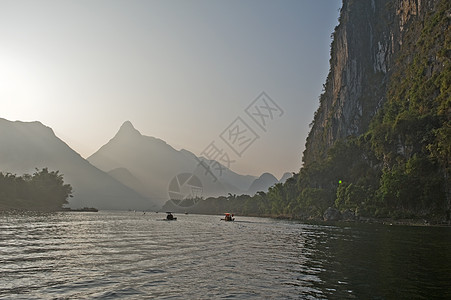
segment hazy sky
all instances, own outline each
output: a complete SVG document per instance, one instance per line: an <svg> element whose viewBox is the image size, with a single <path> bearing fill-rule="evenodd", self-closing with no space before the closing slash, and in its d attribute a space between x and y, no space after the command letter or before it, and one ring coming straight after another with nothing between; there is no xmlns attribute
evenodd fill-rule
<svg viewBox="0 0 451 300"><path fill-rule="evenodd" d="M0 0L0 117L11 120L32 121L37 120L53 128L56 134L83 157L87 157L111 139L124 121L130 120L141 133L163 139L178 150L184 148L198 155L213 142L236 161L230 167L239 173L257 175L267 171L279 177L285 172L298 171L301 165L301 157L307 135L329 67L330 36L337 22L341 0L313 0L275 1L249 0L197 1L193 0L127 1L102 0L90 1L42 1ZM237 116L260 137L238 157L220 136L227 128L235 128ZM283 111L283 115L273 109L273 118L263 117L266 122L263 129L244 111L263 90Z"/></svg>

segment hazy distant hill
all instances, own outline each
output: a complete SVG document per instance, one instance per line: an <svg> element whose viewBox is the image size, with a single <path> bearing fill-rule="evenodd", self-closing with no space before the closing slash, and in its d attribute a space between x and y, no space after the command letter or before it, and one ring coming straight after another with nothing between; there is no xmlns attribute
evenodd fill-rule
<svg viewBox="0 0 451 300"><path fill-rule="evenodd" d="M39 122L13 122L0 118L0 171L14 173L20 175L24 173L33 173L36 168L47 167L51 170L59 170L64 176L65 182L72 185L74 197L69 200L71 207L93 206L102 209L149 209L155 206L152 202L89 163L55 135L51 128L45 126Z"/></svg>
<svg viewBox="0 0 451 300"><path fill-rule="evenodd" d="M148 189L143 182L142 182L127 169L125 168L116 168L106 173L125 185L130 188L137 192L141 195L146 195L148 191ZM147 198L149 197L144 196Z"/></svg>
<svg viewBox="0 0 451 300"><path fill-rule="evenodd" d="M287 173L284 173L279 181L280 183L284 183L287 179L292 177L293 175L293 174L289 172L285 172Z"/></svg>
<svg viewBox="0 0 451 300"><path fill-rule="evenodd" d="M254 180L248 191L249 196L250 195L254 195L256 192L260 191L267 192L268 188L275 184L279 182L275 176L269 173L263 173L260 177Z"/></svg>
<svg viewBox="0 0 451 300"><path fill-rule="evenodd" d="M269 173L263 173L259 178L255 179L249 188L247 192L247 194L252 195L259 191L267 192L270 187L277 183L283 183L289 178L293 176L292 173L287 172L282 175L282 176L280 180L276 180L278 179L273 175Z"/></svg>
<svg viewBox="0 0 451 300"><path fill-rule="evenodd" d="M146 187L139 191L163 205L168 198L169 183L180 174L187 173L196 175L202 183L202 196L210 196L227 195L227 193L241 193L246 191L256 177L239 175L228 169L224 169L221 176L214 179L206 174L206 169L199 165L199 159L192 153L183 149L179 151L175 149L162 140L152 137L142 135L139 131L134 128L131 122L127 121L121 127L118 132L110 141L89 157L88 161L100 169L106 172L119 168L125 168L130 173L126 178L114 176L119 180L131 187L130 175L134 177Z"/></svg>

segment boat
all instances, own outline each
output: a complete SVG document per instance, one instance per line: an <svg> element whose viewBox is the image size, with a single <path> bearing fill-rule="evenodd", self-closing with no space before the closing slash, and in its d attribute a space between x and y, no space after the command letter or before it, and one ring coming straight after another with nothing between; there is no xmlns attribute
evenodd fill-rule
<svg viewBox="0 0 451 300"><path fill-rule="evenodd" d="M225 214L224 218L221 218L221 220L226 221L233 221L236 219L232 217L235 215L229 213L225 213Z"/></svg>
<svg viewBox="0 0 451 300"><path fill-rule="evenodd" d="M173 221L177 220L177 217L174 217L172 213L173 212L166 212L167 214L167 216L165 220L169 221Z"/></svg>

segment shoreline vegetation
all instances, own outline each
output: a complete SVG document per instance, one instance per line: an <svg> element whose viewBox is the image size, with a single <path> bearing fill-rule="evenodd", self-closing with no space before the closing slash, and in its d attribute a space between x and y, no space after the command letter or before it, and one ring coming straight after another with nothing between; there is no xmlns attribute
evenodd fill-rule
<svg viewBox="0 0 451 300"><path fill-rule="evenodd" d="M60 211L65 212L96 212L100 211L96 208L92 207L85 207L76 209L70 208L64 208Z"/></svg>
<svg viewBox="0 0 451 300"><path fill-rule="evenodd" d="M449 226L451 223L449 212L444 211L441 213L427 211L421 214L414 211L390 209L392 210L383 210L383 207L374 207L380 211L384 211L389 212L384 214L380 213L376 214L372 211L355 208L345 208L340 209L333 204L324 208L317 206L315 210L303 209L299 207L300 199L296 197L294 188L293 194L275 198L283 191L283 187L280 183L275 186L270 188L269 193L259 192L255 196L243 195L238 196L229 194L227 197L212 197L205 199L186 199L176 205L170 199L162 208L162 210L173 211L179 213L187 213L215 215L221 215L225 212L231 212L238 216L249 216L296 220L303 222L339 222L374 223L408 225L440 225ZM293 178L289 178L286 184L293 184ZM324 205L319 200L313 204L318 203Z"/></svg>
<svg viewBox="0 0 451 300"><path fill-rule="evenodd" d="M255 215L255 217L265 217L274 219L287 220L299 221L308 224L319 224L323 225L328 224L332 225L341 224L379 224L383 225L412 226L422 226L445 227L451 227L451 222L437 222L431 221L424 219L402 219L380 218L382 219L374 218L370 218L364 217L353 219L345 219L332 221L328 221L319 219L305 219L297 218L293 216L285 215Z"/></svg>
<svg viewBox="0 0 451 300"><path fill-rule="evenodd" d="M96 208L90 207L79 208L77 209L67 208L48 210L38 209L8 208L4 208L0 207L0 215L8 215L34 213L43 213L45 214L50 213L71 212L96 212L100 211Z"/></svg>
<svg viewBox="0 0 451 300"><path fill-rule="evenodd" d="M373 216L364 211L347 208L341 211L335 206L330 206L323 211L318 209L315 214L309 214L283 201L297 199L294 195L297 190L293 189L293 194L286 195L278 200L274 198L281 193L287 185L293 185L300 174L294 174L283 184L277 184L269 189L269 193L259 192L255 196L243 195L234 195L230 194L226 197L186 199L177 203L183 206L175 206L173 201L168 201L161 210L184 213L220 215L225 211L229 211L239 216L263 217L298 221L310 224L374 224L420 226L451 226L449 212L441 216L432 214L420 216L412 214L408 216L401 214L390 216ZM64 183L63 176L59 171L49 171L46 167L30 175L26 174L19 176L8 173L4 174L0 172L0 214L31 212L98 212L97 208L92 207L74 208L65 207L72 194L72 186Z"/></svg>
<svg viewBox="0 0 451 300"><path fill-rule="evenodd" d="M64 205L68 204L68 200L72 195L72 188L70 184L64 184L63 175L56 171L49 171L47 167L42 169L37 169L32 175L26 174L19 176L9 173L5 173L0 172L0 211L5 210L54 211L62 210Z"/></svg>

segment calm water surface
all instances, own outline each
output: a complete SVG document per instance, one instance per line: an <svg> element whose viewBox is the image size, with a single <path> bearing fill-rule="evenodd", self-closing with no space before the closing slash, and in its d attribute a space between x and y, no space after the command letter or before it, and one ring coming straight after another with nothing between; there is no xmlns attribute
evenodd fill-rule
<svg viewBox="0 0 451 300"><path fill-rule="evenodd" d="M46 214L18 214L0 215L0 299L7 299L189 299L247 298L300 299L451 299L451 228L387 226L378 225L340 226L307 225L295 222L258 218L237 217L236 222L220 222L220 216L177 215L178 221L160 221L166 214L125 212L65 213Z"/></svg>

